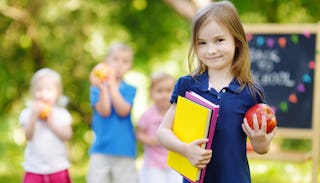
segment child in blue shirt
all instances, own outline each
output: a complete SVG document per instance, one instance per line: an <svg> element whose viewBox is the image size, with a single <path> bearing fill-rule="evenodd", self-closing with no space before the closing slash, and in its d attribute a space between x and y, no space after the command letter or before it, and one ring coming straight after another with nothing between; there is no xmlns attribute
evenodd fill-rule
<svg viewBox="0 0 320 183"><path fill-rule="evenodd" d="M137 88L123 81L123 76L132 67L133 52L129 46L121 43L118 43L110 46L105 62L99 63L93 70L93 71L103 67L109 69L104 81L97 77L92 71L90 75L90 80L92 84L90 91L90 102L93 109L92 125L92 129L94 133L94 140L90 149L90 159L89 172L87 178L87 183L122 183L124 182L133 183L137 182L138 177L135 165L136 149L136 140L133 125L131 119L131 111Z"/></svg>
<svg viewBox="0 0 320 183"><path fill-rule="evenodd" d="M168 149L179 153L183 155L195 166L201 169L206 167L206 171L204 183L250 183L251 181L249 168L246 151L246 138L249 137L255 151L260 154L268 153L270 143L276 132L276 128L269 134L266 133L266 120L265 116L261 118L263 124L260 130L257 123L257 116L253 114L254 124L254 129L250 128L244 116L247 110L256 103L263 102L263 91L261 87L253 81L250 70L250 62L248 45L243 27L236 9L233 4L227 1L209 3L207 6L200 9L195 16L192 23L191 44L189 55L189 67L192 72L190 75L180 77L176 83L170 102L172 103L161 124L158 130L159 141ZM209 139L198 139L190 143L184 143L177 138L172 131L173 121L175 115L177 96L184 96L186 91L193 91L214 103L220 105L220 109L212 145L211 149L207 150L201 147ZM194 65L198 66L193 69ZM195 59L197 63L194 64Z"/></svg>

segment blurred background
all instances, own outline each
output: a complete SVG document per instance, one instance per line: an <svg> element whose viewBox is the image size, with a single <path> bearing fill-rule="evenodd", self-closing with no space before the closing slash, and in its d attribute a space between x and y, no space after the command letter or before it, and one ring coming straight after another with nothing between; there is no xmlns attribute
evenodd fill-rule
<svg viewBox="0 0 320 183"><path fill-rule="evenodd" d="M188 73L187 64L187 56L189 43L190 21L196 10L209 0L89 0L53 0L49 1L37 0L0 0L0 125L0 182L21 182L23 171L21 164L26 141L23 131L18 121L18 116L30 96L29 87L30 78L35 71L44 67L50 67L62 74L64 87L64 94L70 98L68 109L72 113L74 134L72 139L68 144L72 166L70 170L74 182L85 182L88 159L88 149L92 139L90 128L91 111L89 104L89 87L88 74L93 66L104 59L108 45L119 41L128 43L135 51L134 67L126 76L127 81L137 86L138 90L136 101L133 111L133 121L135 122L149 105L148 90L150 73L154 71L165 71L177 77ZM318 0L261 0L257 1L245 0L232 0L238 10L243 23L317 23L320 19L320 4ZM311 163L307 162L300 164L289 162L279 162L256 160L251 160L251 166L253 183L263 183L272 182L283 183L294 182L298 183L311 182ZM303 151L310 149L310 142L306 140L284 140L280 142L281 148L294 149ZM139 143L139 160L143 153Z"/></svg>

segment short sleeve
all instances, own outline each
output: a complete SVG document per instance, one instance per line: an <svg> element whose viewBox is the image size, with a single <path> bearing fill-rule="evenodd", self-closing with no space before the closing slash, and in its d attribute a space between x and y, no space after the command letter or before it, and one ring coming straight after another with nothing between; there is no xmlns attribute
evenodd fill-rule
<svg viewBox="0 0 320 183"><path fill-rule="evenodd" d="M59 126L63 126L70 125L72 121L72 119L71 114L66 110L68 109L62 108L58 108L56 109L57 111L54 115L55 120L58 124Z"/></svg>
<svg viewBox="0 0 320 183"><path fill-rule="evenodd" d="M91 86L90 89L90 103L91 107L94 107L97 102L98 102L99 96L99 92L100 92L98 88L95 86Z"/></svg>
<svg viewBox="0 0 320 183"><path fill-rule="evenodd" d="M19 117L19 121L20 125L24 126L25 125L28 123L31 116L31 109L27 108L28 109L24 109L20 114Z"/></svg>
<svg viewBox="0 0 320 183"><path fill-rule="evenodd" d="M189 76L184 76L179 78L176 83L174 87L170 101L172 103L177 103L177 99L179 95L182 96L184 96L186 91L188 91L190 88L191 76L187 75Z"/></svg>
<svg viewBox="0 0 320 183"><path fill-rule="evenodd" d="M146 110L146 113L145 111L139 120L138 123L138 127L144 129L147 127L148 119L151 119L148 117L148 113Z"/></svg>
<svg viewBox="0 0 320 183"><path fill-rule="evenodd" d="M121 94L127 103L128 102L131 106L133 105L136 93L136 89L133 85L129 84L124 81L122 81L119 87L119 90Z"/></svg>
<svg viewBox="0 0 320 183"><path fill-rule="evenodd" d="M131 86L126 89L128 90L124 90L123 96L128 103L132 106L133 104L136 93L136 88Z"/></svg>

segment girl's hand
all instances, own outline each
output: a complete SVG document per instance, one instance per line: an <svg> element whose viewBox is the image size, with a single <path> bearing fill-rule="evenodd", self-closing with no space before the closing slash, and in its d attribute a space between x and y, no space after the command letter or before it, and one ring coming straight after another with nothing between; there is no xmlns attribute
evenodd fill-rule
<svg viewBox="0 0 320 183"><path fill-rule="evenodd" d="M107 67L105 63L99 63L93 68L89 75L89 80L91 84L98 87L99 88L103 87L107 82L107 81L109 78L108 74L109 72L108 65ZM107 68L107 72L106 70Z"/></svg>
<svg viewBox="0 0 320 183"><path fill-rule="evenodd" d="M33 114L35 118L38 118L42 120L43 121L47 121L48 117L51 116L52 110L52 106L49 104L41 100L36 100L33 105Z"/></svg>
<svg viewBox="0 0 320 183"><path fill-rule="evenodd" d="M93 74L90 74L90 80L91 84L97 86L102 83L100 79L100 78L93 76Z"/></svg>
<svg viewBox="0 0 320 183"><path fill-rule="evenodd" d="M110 69L109 72L109 76L107 82L107 86L110 88L115 87L113 88L118 88L117 84L117 80L115 72L113 69Z"/></svg>
<svg viewBox="0 0 320 183"><path fill-rule="evenodd" d="M205 149L202 147L201 146L208 142L208 139L201 139L193 141L189 144L187 144L186 152L185 153L185 157L196 167L201 169L206 167L206 165L210 162L212 155L212 150Z"/></svg>
<svg viewBox="0 0 320 183"><path fill-rule="evenodd" d="M272 132L268 133L266 133L267 127L266 116L262 116L262 119L261 128L259 128L257 116L256 114L253 114L253 129L250 127L248 123L246 118L244 118L242 126L242 128L245 133L249 138L254 150L258 153L260 154L264 154L268 152L269 150L269 146L276 132L276 128L274 128Z"/></svg>
<svg viewBox="0 0 320 183"><path fill-rule="evenodd" d="M47 105L46 103L41 100L37 99L33 102L32 108L33 114L38 117L41 112Z"/></svg>
<svg viewBox="0 0 320 183"><path fill-rule="evenodd" d="M40 113L40 111L42 107L41 107L43 102L39 100L35 100L34 102L33 100L32 107L32 115L38 117Z"/></svg>

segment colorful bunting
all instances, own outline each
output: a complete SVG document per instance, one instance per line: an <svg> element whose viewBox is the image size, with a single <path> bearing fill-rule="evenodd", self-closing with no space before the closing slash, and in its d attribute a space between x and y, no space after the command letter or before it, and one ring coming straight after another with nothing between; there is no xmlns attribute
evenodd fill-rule
<svg viewBox="0 0 320 183"><path fill-rule="evenodd" d="M312 60L308 62L310 63L308 65L309 69L314 70L315 66L315 62Z"/></svg>
<svg viewBox="0 0 320 183"><path fill-rule="evenodd" d="M250 42L251 41L253 37L252 34L246 34L247 41Z"/></svg>
<svg viewBox="0 0 320 183"><path fill-rule="evenodd" d="M311 36L310 32L309 31L305 31L303 34L306 38L310 38Z"/></svg>
<svg viewBox="0 0 320 183"><path fill-rule="evenodd" d="M303 83L299 83L297 86L297 91L301 93L305 93L306 91L306 89Z"/></svg>
<svg viewBox="0 0 320 183"><path fill-rule="evenodd" d="M296 35L291 35L291 40L294 44L298 44L299 40L298 36Z"/></svg>
<svg viewBox="0 0 320 183"><path fill-rule="evenodd" d="M274 44L274 40L272 38L268 38L267 41L267 45L269 48L273 48Z"/></svg>
<svg viewBox="0 0 320 183"><path fill-rule="evenodd" d="M291 93L293 94L290 94L288 98L289 102L294 103L292 104L296 104L298 101L298 99L295 93Z"/></svg>
<svg viewBox="0 0 320 183"><path fill-rule="evenodd" d="M256 44L259 46L263 46L263 45L265 41L263 37L262 36L258 36L256 40Z"/></svg>
<svg viewBox="0 0 320 183"><path fill-rule="evenodd" d="M309 74L304 74L302 78L303 82L307 83L311 83L312 79Z"/></svg>
<svg viewBox="0 0 320 183"><path fill-rule="evenodd" d="M286 45L286 38L285 37L281 37L278 39L278 43L281 48L284 48Z"/></svg>
<svg viewBox="0 0 320 183"><path fill-rule="evenodd" d="M287 112L288 111L288 107L287 102L284 101L280 103L280 110L283 112Z"/></svg>

